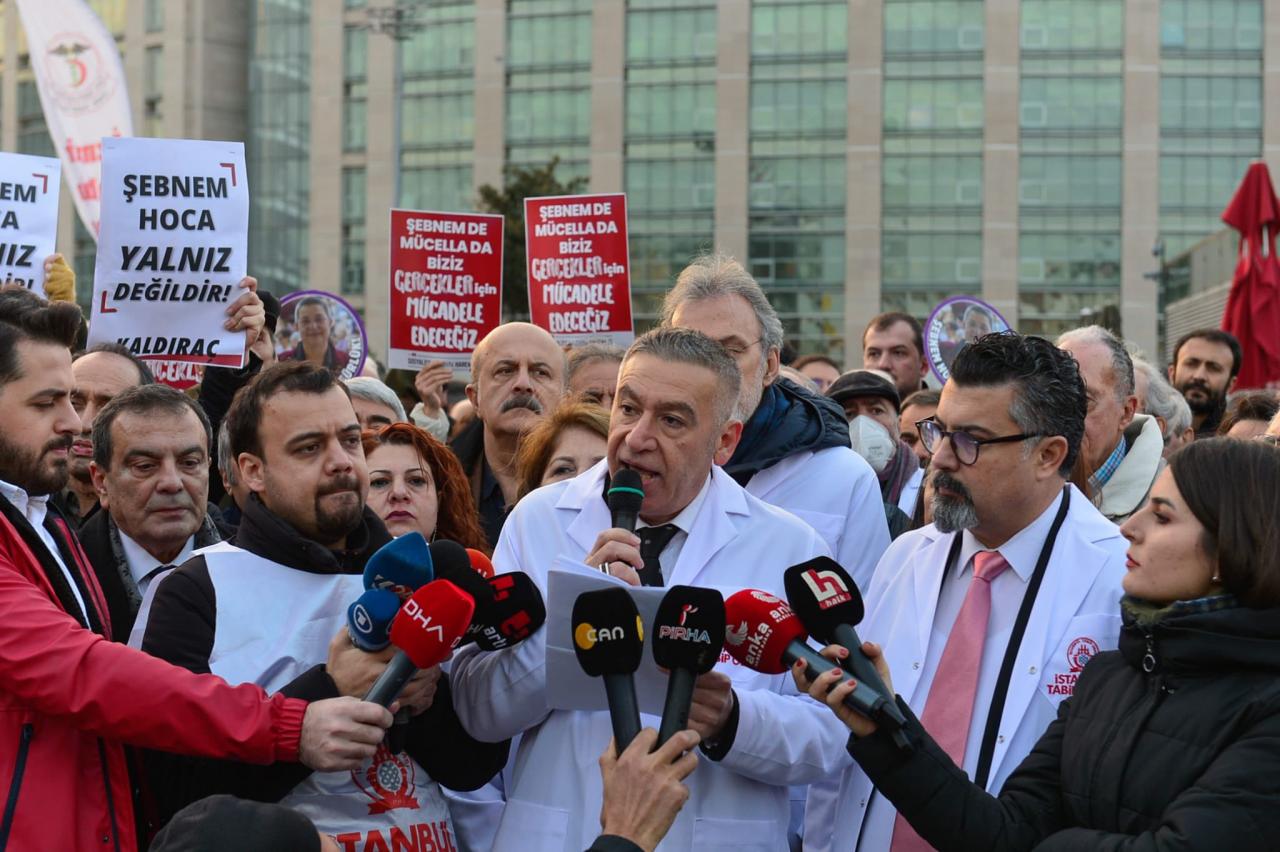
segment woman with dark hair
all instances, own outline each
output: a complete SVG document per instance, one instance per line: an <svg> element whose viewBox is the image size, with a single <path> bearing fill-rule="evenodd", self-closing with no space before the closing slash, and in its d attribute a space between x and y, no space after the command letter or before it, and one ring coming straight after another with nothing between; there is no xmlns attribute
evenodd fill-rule
<svg viewBox="0 0 1280 852"><path fill-rule="evenodd" d="M1273 518L1280 496L1280 452L1259 442L1204 438L1176 452L1155 482L1147 504L1121 527L1130 543L1122 604L1123 627L1118 651L1099 653L1089 659L1054 722L995 798L971 782L929 735L899 698L913 750L902 750L873 723L842 705L852 682L837 685L839 670L805 682L802 662L793 672L800 687L828 705L853 732L847 750L920 837L894 832L893 849L992 850L1273 850L1280 835L1280 534ZM888 685L889 674L877 645L863 645ZM849 652L833 644L822 652L832 661Z"/></svg>
<svg viewBox="0 0 1280 852"><path fill-rule="evenodd" d="M1280 402L1273 391L1255 391L1237 394L1230 400L1216 435L1239 439L1253 439L1265 434L1268 425L1280 409Z"/></svg>
<svg viewBox="0 0 1280 852"><path fill-rule="evenodd" d="M518 498L541 486L575 477L605 457L610 413L599 406L589 402L569 401L561 404L550 414L536 423L522 438L517 461Z"/></svg>
<svg viewBox="0 0 1280 852"><path fill-rule="evenodd" d="M397 537L411 531L418 531L429 541L437 538L454 541L487 554L490 550L472 500L468 481L460 463L450 450L423 430L407 423L394 423L378 430L364 432L363 440L370 478L368 505L383 521L391 534Z"/></svg>

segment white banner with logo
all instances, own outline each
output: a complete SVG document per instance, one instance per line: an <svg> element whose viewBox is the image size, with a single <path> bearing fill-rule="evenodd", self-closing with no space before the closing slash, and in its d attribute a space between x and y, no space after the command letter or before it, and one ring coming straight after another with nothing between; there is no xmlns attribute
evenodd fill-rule
<svg viewBox="0 0 1280 852"><path fill-rule="evenodd" d="M79 216L88 231L96 238L99 226L101 146L102 137L133 136L132 119L121 57L114 38L84 0L17 0L17 9L27 37L31 65L52 142L61 159Z"/></svg>

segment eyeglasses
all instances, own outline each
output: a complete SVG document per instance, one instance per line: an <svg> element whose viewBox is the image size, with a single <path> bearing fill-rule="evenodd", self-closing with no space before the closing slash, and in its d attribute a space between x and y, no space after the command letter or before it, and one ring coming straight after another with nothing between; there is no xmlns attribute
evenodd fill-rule
<svg viewBox="0 0 1280 852"><path fill-rule="evenodd" d="M980 447L985 445L1015 442L1043 436L1038 433L1027 433L984 439L977 438L965 431L945 431L935 420L925 419L916 423L923 446L931 456L936 453L944 438L950 439L952 452L962 464L971 465L977 461Z"/></svg>
<svg viewBox="0 0 1280 852"><path fill-rule="evenodd" d="M754 346L763 342L764 337L750 342L742 344L731 344L720 342L727 353L735 359L742 356Z"/></svg>
<svg viewBox="0 0 1280 852"><path fill-rule="evenodd" d="M1255 436L1255 440L1256 440L1274 447L1280 447L1280 435L1262 434L1264 435Z"/></svg>

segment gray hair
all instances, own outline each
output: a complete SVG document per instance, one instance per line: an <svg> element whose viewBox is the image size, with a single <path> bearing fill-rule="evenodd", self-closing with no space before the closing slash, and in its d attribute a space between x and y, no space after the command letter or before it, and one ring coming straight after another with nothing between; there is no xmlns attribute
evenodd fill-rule
<svg viewBox="0 0 1280 852"><path fill-rule="evenodd" d="M1097 344L1105 346L1111 352L1112 368L1116 396L1122 403L1135 392L1134 363L1125 345L1114 333L1099 325L1091 325L1066 331L1057 338L1056 345L1061 348L1070 343Z"/></svg>
<svg viewBox="0 0 1280 852"><path fill-rule="evenodd" d="M93 459L99 468L105 471L110 469L113 452L111 430L115 420L121 414L149 414L155 412L180 415L185 411L192 411L203 428L206 453L212 444L212 430L210 422L202 407L189 396L166 385L155 383L134 386L123 391L108 402L97 414L92 424Z"/></svg>
<svg viewBox="0 0 1280 852"><path fill-rule="evenodd" d="M682 328L659 327L644 334L633 343L624 356L624 363L636 355L647 354L662 360L704 367L716 374L715 412L719 423L725 424L735 417L742 378L736 363L723 346L700 332Z"/></svg>
<svg viewBox="0 0 1280 852"><path fill-rule="evenodd" d="M406 422L407 418L403 403L392 389L380 380L372 377L360 376L344 380L352 398L359 398L391 409L395 414L394 422Z"/></svg>
<svg viewBox="0 0 1280 852"><path fill-rule="evenodd" d="M578 371L590 364L599 361L611 361L617 363L621 363L626 353L622 348L607 344L593 343L573 348L568 355L566 377L566 383L571 385L573 378Z"/></svg>
<svg viewBox="0 0 1280 852"><path fill-rule="evenodd" d="M1134 369L1147 377L1148 385L1143 413L1162 419L1165 423L1165 437L1182 433L1192 425L1192 413L1184 397L1171 386L1157 368L1142 358L1134 357L1133 362Z"/></svg>
<svg viewBox="0 0 1280 852"><path fill-rule="evenodd" d="M746 300L755 314L760 326L765 351L781 349L784 338L783 324L759 284L738 261L726 254L715 253L695 257L679 275L674 286L668 291L663 300L661 325L670 327L675 312L683 303L724 296L738 296Z"/></svg>
<svg viewBox="0 0 1280 852"><path fill-rule="evenodd" d="M216 445L216 460L217 468L229 487L236 487L239 483L239 476L238 467L232 457L229 433L225 424L219 426Z"/></svg>

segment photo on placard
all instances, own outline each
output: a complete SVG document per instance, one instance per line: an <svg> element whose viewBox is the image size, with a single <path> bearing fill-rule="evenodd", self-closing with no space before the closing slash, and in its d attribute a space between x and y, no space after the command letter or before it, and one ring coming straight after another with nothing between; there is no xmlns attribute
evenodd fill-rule
<svg viewBox="0 0 1280 852"><path fill-rule="evenodd" d="M931 368L937 378L945 384L950 374L950 366L959 351L966 345L987 334L1008 332L1011 328L1003 316L990 305L976 297L964 295L946 298L934 308L924 326L925 344Z"/></svg>
<svg viewBox="0 0 1280 852"><path fill-rule="evenodd" d="M347 379L360 375L368 349L366 332L360 316L350 304L336 295L323 291L307 290L289 294L280 300L281 310L275 337L275 346L279 362L306 361L325 366L338 378Z"/></svg>

